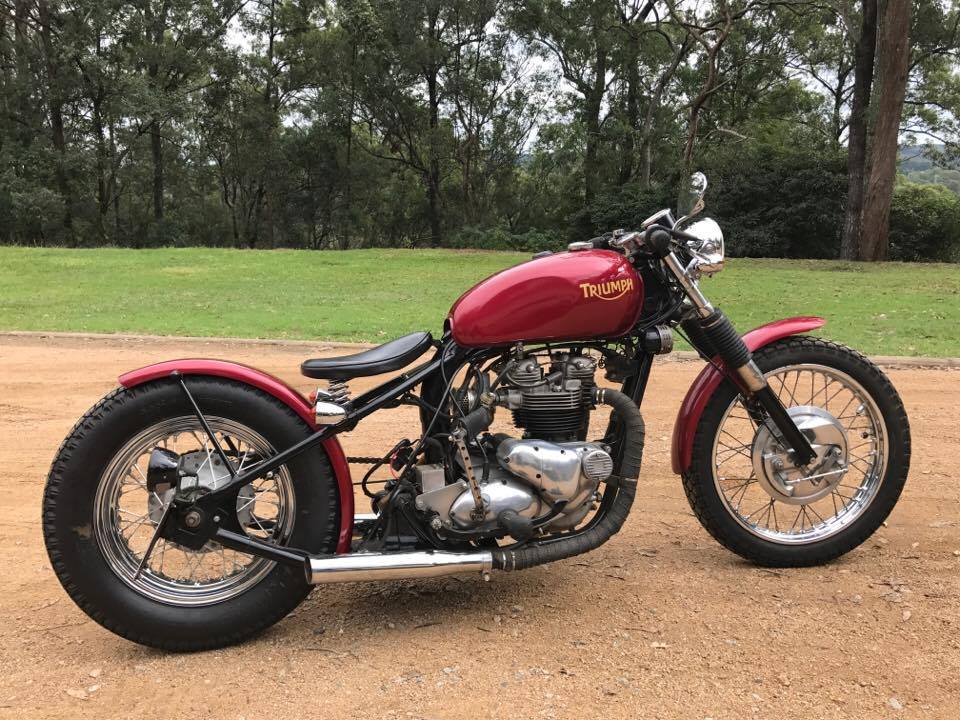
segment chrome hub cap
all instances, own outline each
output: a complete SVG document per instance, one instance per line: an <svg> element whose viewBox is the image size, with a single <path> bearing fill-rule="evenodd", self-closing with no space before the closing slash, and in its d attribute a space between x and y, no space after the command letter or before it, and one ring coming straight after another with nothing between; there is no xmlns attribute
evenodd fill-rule
<svg viewBox="0 0 960 720"><path fill-rule="evenodd" d="M789 504L802 505L813 502L829 495L840 483L847 469L847 439L845 429L834 416L825 410L814 406L797 406L788 409L788 413L810 442L817 457L806 467L799 467L792 461L792 453L783 447L767 425L762 425L757 432L753 442L752 459L755 474L762 488L772 499Z"/></svg>

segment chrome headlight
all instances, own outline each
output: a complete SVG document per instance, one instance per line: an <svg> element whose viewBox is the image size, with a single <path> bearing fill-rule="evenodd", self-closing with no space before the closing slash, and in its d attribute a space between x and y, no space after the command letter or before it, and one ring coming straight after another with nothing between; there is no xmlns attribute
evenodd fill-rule
<svg viewBox="0 0 960 720"><path fill-rule="evenodd" d="M696 239L687 240L687 248L691 255L698 260L697 267L700 272L707 275L711 275L723 269L725 252L725 245L722 231L718 223L709 218L703 218L693 222L682 231Z"/></svg>

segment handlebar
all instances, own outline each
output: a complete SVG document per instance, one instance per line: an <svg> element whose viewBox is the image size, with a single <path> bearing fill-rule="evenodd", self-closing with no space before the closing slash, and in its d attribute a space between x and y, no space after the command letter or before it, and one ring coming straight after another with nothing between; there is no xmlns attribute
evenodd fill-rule
<svg viewBox="0 0 960 720"><path fill-rule="evenodd" d="M660 258L666 257L671 251L671 243L673 239L672 233L661 226L654 225L648 228L644 233L644 245L653 256Z"/></svg>
<svg viewBox="0 0 960 720"><path fill-rule="evenodd" d="M654 257L663 258L671 252L671 243L676 232L661 225L651 225L640 232L626 232L622 231L608 232L585 241L580 241L569 245L570 249L583 249L624 250L630 255L632 244L634 252L647 254Z"/></svg>
<svg viewBox="0 0 960 720"><path fill-rule="evenodd" d="M610 241L613 237L613 233L607 232L600 236L594 237L589 240L594 249L610 249Z"/></svg>

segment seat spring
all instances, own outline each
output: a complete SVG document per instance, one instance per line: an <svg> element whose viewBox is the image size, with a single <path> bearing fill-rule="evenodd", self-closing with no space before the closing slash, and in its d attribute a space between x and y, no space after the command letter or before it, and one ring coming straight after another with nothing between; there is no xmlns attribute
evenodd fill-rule
<svg viewBox="0 0 960 720"><path fill-rule="evenodd" d="M331 380L328 385L328 390L334 402L341 405L350 402L350 391L345 381Z"/></svg>

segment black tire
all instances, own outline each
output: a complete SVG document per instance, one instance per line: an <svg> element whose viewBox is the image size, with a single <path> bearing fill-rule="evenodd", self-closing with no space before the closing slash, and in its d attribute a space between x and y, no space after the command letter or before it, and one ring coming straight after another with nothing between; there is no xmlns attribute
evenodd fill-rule
<svg viewBox="0 0 960 720"><path fill-rule="evenodd" d="M129 640L164 650L192 651L216 648L243 641L277 622L298 605L311 591L302 568L276 564L261 580L240 595L214 604L190 607L167 604L141 594L119 578L107 562L93 532L94 499L106 467L130 438L163 420L193 414L177 382L164 379L128 389L120 388L105 397L80 419L61 446L52 465L43 497L43 533L51 564L65 590L83 611L105 628ZM186 380L203 413L223 417L251 428L277 449L287 448L312 433L307 424L286 405L253 387L224 379L196 376ZM338 535L339 501L333 470L322 447L301 454L288 464L297 512L286 544L316 553L333 553Z"/></svg>
<svg viewBox="0 0 960 720"><path fill-rule="evenodd" d="M796 336L775 342L754 353L754 360L764 373L791 365L818 364L837 369L853 378L875 401L886 428L889 448L886 467L877 492L860 516L834 534L815 542L792 545L759 537L743 527L727 508L714 482L714 438L724 415L739 394L731 382L724 382L707 403L695 433L691 466L683 475L683 485L689 504L703 527L722 545L751 562L767 567L797 567L818 565L833 560L860 545L880 527L898 501L908 474L911 444L908 420L902 401L892 384L879 368L861 354L840 344L805 336Z"/></svg>

